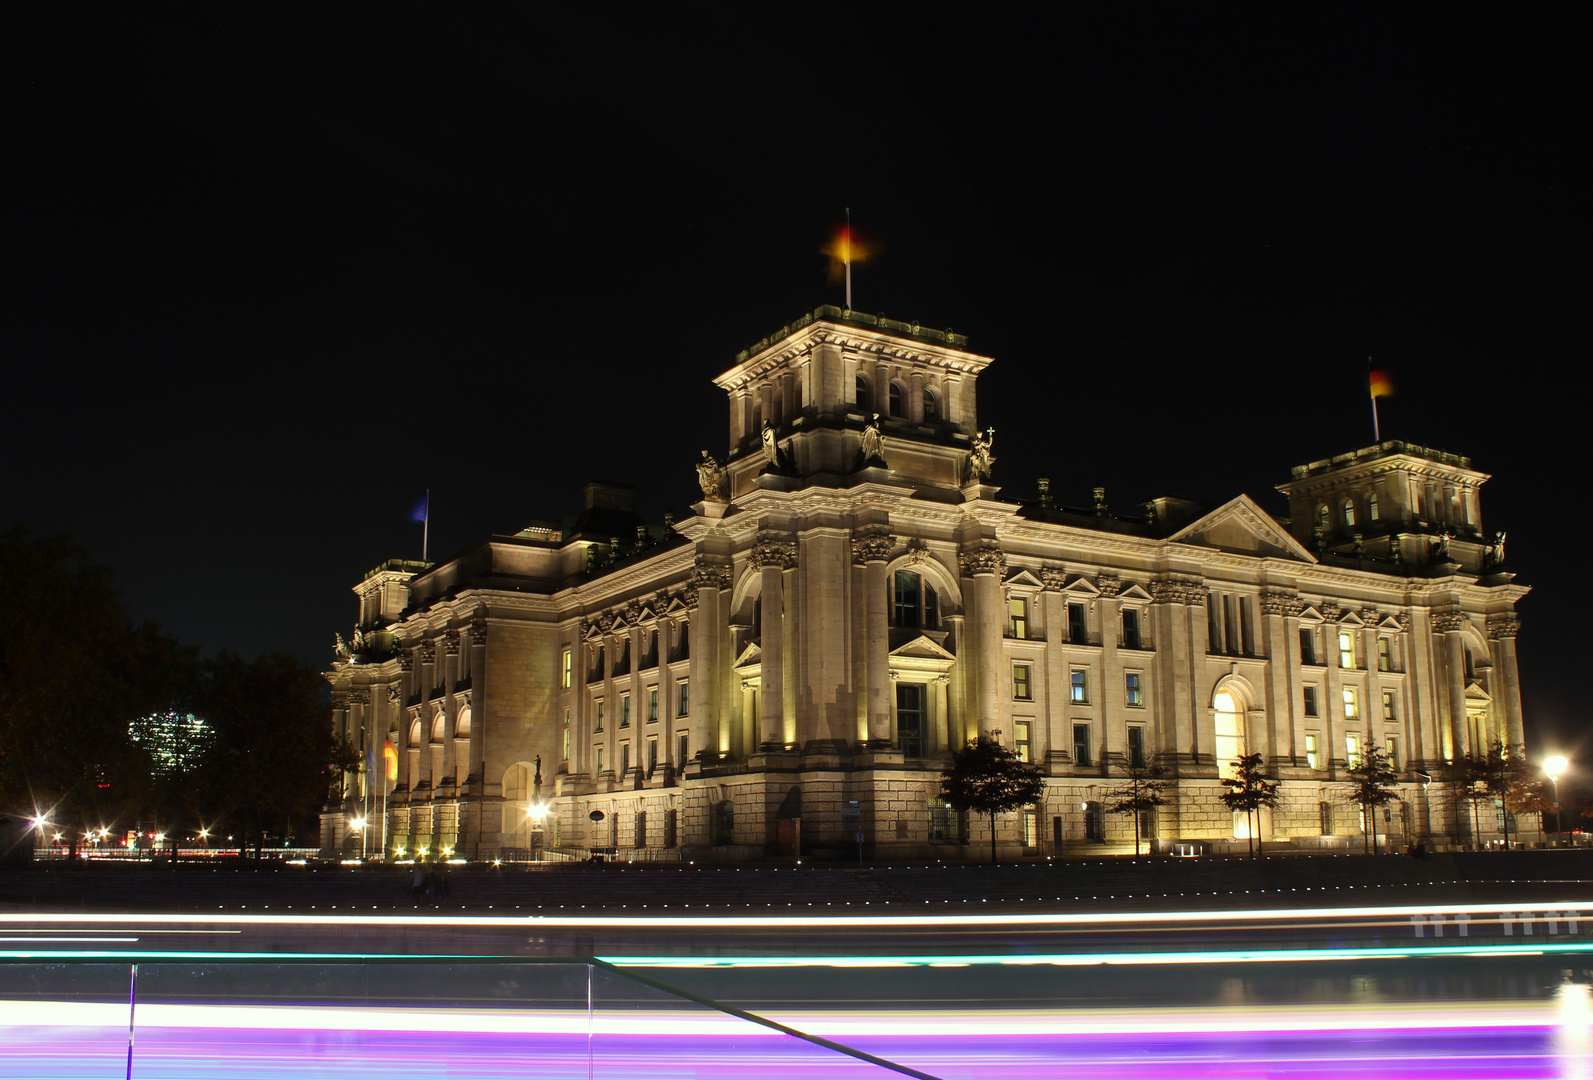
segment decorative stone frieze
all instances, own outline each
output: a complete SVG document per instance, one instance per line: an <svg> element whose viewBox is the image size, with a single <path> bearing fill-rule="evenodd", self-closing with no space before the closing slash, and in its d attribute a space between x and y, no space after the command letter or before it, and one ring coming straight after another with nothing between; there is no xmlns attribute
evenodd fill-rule
<svg viewBox="0 0 1593 1080"><path fill-rule="evenodd" d="M699 600L699 587L694 583L685 587L679 595L682 605L689 609L697 608Z"/></svg>
<svg viewBox="0 0 1593 1080"><path fill-rule="evenodd" d="M1402 613L1393 616L1401 628L1401 632L1408 632L1411 625L1411 617L1409 613Z"/></svg>
<svg viewBox="0 0 1593 1080"><path fill-rule="evenodd" d="M413 670L414 660L414 656L412 652L405 652L398 655L397 660L400 670L405 673L409 673Z"/></svg>
<svg viewBox="0 0 1593 1080"><path fill-rule="evenodd" d="M1045 589L1051 591L1062 591L1066 585L1067 575L1065 571L1059 568L1041 568L1039 575Z"/></svg>
<svg viewBox="0 0 1593 1080"><path fill-rule="evenodd" d="M420 647L416 651L421 662L425 664L431 664L435 663L436 653L436 649L434 645L428 644Z"/></svg>
<svg viewBox="0 0 1593 1080"><path fill-rule="evenodd" d="M443 644L446 655L451 656L457 656L460 649L460 633L456 630L450 629L445 631L443 638Z"/></svg>
<svg viewBox="0 0 1593 1080"><path fill-rule="evenodd" d="M357 705L368 705L370 701L370 694L368 688L353 688L348 693L348 699L350 704Z"/></svg>
<svg viewBox="0 0 1593 1080"><path fill-rule="evenodd" d="M763 535L754 545L749 554L749 562L753 569L760 570L770 567L775 567L784 570L794 570L798 564L797 546L795 542L776 538L770 535Z"/></svg>
<svg viewBox="0 0 1593 1080"><path fill-rule="evenodd" d="M1118 596L1123 586L1121 579L1116 574L1102 573L1095 578L1095 584L1102 598L1112 598Z"/></svg>
<svg viewBox="0 0 1593 1080"><path fill-rule="evenodd" d="M1296 594L1283 590L1265 590L1260 594L1259 605L1263 615L1286 617L1298 617L1304 610L1305 604Z"/></svg>
<svg viewBox="0 0 1593 1080"><path fill-rule="evenodd" d="M907 556L910 562L915 565L920 565L929 561L933 557L926 542L920 538L914 538L908 541L907 550Z"/></svg>
<svg viewBox="0 0 1593 1080"><path fill-rule="evenodd" d="M1342 612L1339 604L1335 600L1324 599L1320 607L1321 614L1325 623L1337 623L1342 617Z"/></svg>
<svg viewBox="0 0 1593 1080"><path fill-rule="evenodd" d="M333 691L331 694L331 705L334 710L347 708L350 703L350 692L346 691Z"/></svg>
<svg viewBox="0 0 1593 1080"><path fill-rule="evenodd" d="M1433 625L1435 630L1441 633L1458 632L1464 630L1467 622L1465 615L1461 612L1450 611L1433 614Z"/></svg>
<svg viewBox="0 0 1593 1080"><path fill-rule="evenodd" d="M1006 556L998 544L988 543L972 551L962 553L961 560L963 574L970 577L985 574L993 574L999 576L1003 573L1006 565Z"/></svg>
<svg viewBox="0 0 1593 1080"><path fill-rule="evenodd" d="M478 619L471 624L470 633L473 645L478 646L483 646L487 645L488 625L485 619Z"/></svg>
<svg viewBox="0 0 1593 1080"><path fill-rule="evenodd" d="M895 538L888 533L873 533L854 537L852 541L853 561L861 565L870 562L888 562L895 547Z"/></svg>
<svg viewBox="0 0 1593 1080"><path fill-rule="evenodd" d="M1368 626L1374 627L1381 623L1383 617L1382 613L1375 608L1368 607L1360 610L1359 614L1364 623Z"/></svg>
<svg viewBox="0 0 1593 1080"><path fill-rule="evenodd" d="M1504 613L1489 616L1487 620L1487 634L1490 639L1513 638L1518 635L1520 626L1519 618L1513 613Z"/></svg>
<svg viewBox="0 0 1593 1080"><path fill-rule="evenodd" d="M699 590L706 588L726 589L730 587L732 575L731 568L721 563L712 561L703 556L698 555L692 570L691 583Z"/></svg>

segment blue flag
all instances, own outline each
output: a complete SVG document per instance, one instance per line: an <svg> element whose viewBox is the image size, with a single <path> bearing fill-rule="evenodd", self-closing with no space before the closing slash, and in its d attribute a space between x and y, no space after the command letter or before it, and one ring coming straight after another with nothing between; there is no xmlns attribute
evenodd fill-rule
<svg viewBox="0 0 1593 1080"><path fill-rule="evenodd" d="M429 515L429 493L416 503L412 511L411 520L417 522L427 522Z"/></svg>

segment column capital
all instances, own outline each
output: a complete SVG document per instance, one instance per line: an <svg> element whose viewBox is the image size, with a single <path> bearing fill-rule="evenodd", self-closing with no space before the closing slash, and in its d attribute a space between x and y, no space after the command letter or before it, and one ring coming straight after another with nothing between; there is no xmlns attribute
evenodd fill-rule
<svg viewBox="0 0 1593 1080"><path fill-rule="evenodd" d="M693 587L697 590L705 588L724 589L730 587L732 574L730 566L699 553L695 559L690 580Z"/></svg>
<svg viewBox="0 0 1593 1080"><path fill-rule="evenodd" d="M1519 632L1520 620L1513 612L1489 615L1487 622L1487 636L1491 639L1515 638Z"/></svg>
<svg viewBox="0 0 1593 1080"><path fill-rule="evenodd" d="M1174 578L1153 580L1150 584L1150 590L1154 603L1174 603L1195 606L1204 606L1208 591L1199 579Z"/></svg>
<svg viewBox="0 0 1593 1080"><path fill-rule="evenodd" d="M1260 595L1260 608L1263 615L1290 617L1298 617L1304 610L1304 603L1297 594L1287 590L1264 590Z"/></svg>
<svg viewBox="0 0 1593 1080"><path fill-rule="evenodd" d="M360 705L368 705L370 701L370 694L368 688L358 688L349 690L347 696L349 703Z"/></svg>
<svg viewBox="0 0 1593 1080"><path fill-rule="evenodd" d="M895 538L888 532L874 532L852 537L852 553L854 563L861 564L872 562L888 562L895 547Z"/></svg>
<svg viewBox="0 0 1593 1080"><path fill-rule="evenodd" d="M1457 633L1463 631L1467 622L1466 617L1463 613L1454 611L1435 613L1433 617L1433 625L1436 631L1443 633Z"/></svg>
<svg viewBox="0 0 1593 1080"><path fill-rule="evenodd" d="M1046 591L1062 591L1067 581L1066 571L1060 568L1047 567L1040 569L1039 576Z"/></svg>
<svg viewBox="0 0 1593 1080"><path fill-rule="evenodd" d="M961 553L962 572L966 576L993 575L1000 577L1006 568L1006 556L997 543L987 541L977 548Z"/></svg>
<svg viewBox="0 0 1593 1080"><path fill-rule="evenodd" d="M347 708L350 703L351 691L333 691L331 694L331 705L334 710L339 709Z"/></svg>
<svg viewBox="0 0 1593 1080"><path fill-rule="evenodd" d="M444 632L443 639L443 646L446 655L453 656L458 655L460 648L460 634L458 630L453 629L449 629Z"/></svg>
<svg viewBox="0 0 1593 1080"><path fill-rule="evenodd" d="M795 569L798 564L798 548L795 542L781 538L773 534L761 534L749 553L749 562L753 569L760 570L774 568L782 570Z"/></svg>
<svg viewBox="0 0 1593 1080"><path fill-rule="evenodd" d="M1099 591L1101 599L1110 599L1115 598L1119 595L1123 584L1121 578L1115 574L1103 572L1097 575L1094 584Z"/></svg>

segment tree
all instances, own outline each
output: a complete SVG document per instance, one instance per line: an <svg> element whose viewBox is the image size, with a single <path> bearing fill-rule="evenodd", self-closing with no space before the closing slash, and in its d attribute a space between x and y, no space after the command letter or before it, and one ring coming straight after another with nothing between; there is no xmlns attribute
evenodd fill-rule
<svg viewBox="0 0 1593 1080"><path fill-rule="evenodd" d="M1366 834L1369 852L1376 847L1376 809L1394 801L1398 792L1394 786L1397 776L1384 749L1373 744L1365 747L1349 770L1352 789L1352 800L1360 805L1370 829Z"/></svg>
<svg viewBox="0 0 1593 1080"><path fill-rule="evenodd" d="M957 751L942 772L942 796L947 804L961 811L988 815L991 823L992 864L997 861L996 832L996 815L1017 810L1035 803L1043 793L1043 773L1037 768L1019 761L1016 754L1002 745L993 733L983 734Z"/></svg>
<svg viewBox="0 0 1593 1080"><path fill-rule="evenodd" d="M1528 763L1524 746L1510 746L1495 738L1484 753L1467 756L1472 782L1486 792L1490 802L1497 801L1507 810L1503 815L1505 845L1508 850L1510 840L1509 825L1513 798L1517 792L1529 789L1537 783L1537 775Z"/></svg>
<svg viewBox="0 0 1593 1080"><path fill-rule="evenodd" d="M1132 813L1135 827L1135 858L1140 854L1141 817L1144 812L1168 804L1164 796L1166 785L1165 770L1151 760L1131 758L1127 765L1121 766L1125 783L1105 793L1105 799L1110 800L1107 810L1112 813Z"/></svg>
<svg viewBox="0 0 1593 1080"><path fill-rule="evenodd" d="M1263 757L1259 752L1241 756L1232 762L1234 777L1223 778L1221 782L1228 789L1220 797L1231 811L1245 811L1248 827L1253 813L1256 827L1246 829L1254 839L1253 847L1247 839L1247 848L1253 856L1261 854L1261 840L1259 834L1259 812L1262 807L1270 808L1276 805L1279 782L1265 776L1261 768Z"/></svg>
<svg viewBox="0 0 1593 1080"><path fill-rule="evenodd" d="M1483 801L1492 802L1493 797L1488 788L1486 780L1490 766L1478 755L1466 753L1457 756L1443 768L1443 782L1448 802L1456 814L1469 814L1472 826L1471 832L1473 849L1480 847L1480 825L1478 807Z"/></svg>

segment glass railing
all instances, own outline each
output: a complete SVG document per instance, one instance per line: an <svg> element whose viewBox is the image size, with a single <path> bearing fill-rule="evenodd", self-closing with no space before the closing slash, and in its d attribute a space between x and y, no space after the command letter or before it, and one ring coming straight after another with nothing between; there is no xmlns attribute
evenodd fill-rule
<svg viewBox="0 0 1593 1080"><path fill-rule="evenodd" d="M298 1077L397 1080L428 1078L708 1078L881 1078L923 1074L595 964L572 962L367 959L356 961L140 961L136 963L79 961L0 963L0 1075L10 1080L128 1080L132 1078L262 1080Z"/></svg>

